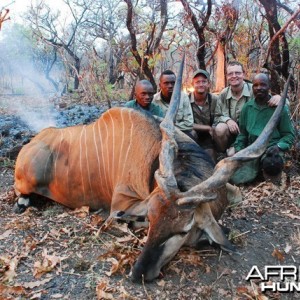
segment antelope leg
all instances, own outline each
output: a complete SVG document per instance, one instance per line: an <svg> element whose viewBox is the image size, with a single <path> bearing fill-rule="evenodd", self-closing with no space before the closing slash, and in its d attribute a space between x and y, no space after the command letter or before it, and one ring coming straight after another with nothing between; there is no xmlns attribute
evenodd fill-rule
<svg viewBox="0 0 300 300"><path fill-rule="evenodd" d="M24 195L20 195L16 203L14 204L13 211L15 213L21 214L21 213L25 212L26 209L31 205L29 196Z"/></svg>

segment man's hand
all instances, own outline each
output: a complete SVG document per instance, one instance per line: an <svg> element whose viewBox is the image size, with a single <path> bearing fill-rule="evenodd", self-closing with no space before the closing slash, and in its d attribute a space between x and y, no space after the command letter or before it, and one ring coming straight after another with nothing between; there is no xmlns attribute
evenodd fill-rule
<svg viewBox="0 0 300 300"><path fill-rule="evenodd" d="M226 150L226 153L228 157L229 157L233 156L236 152L234 147L233 146L229 148Z"/></svg>
<svg viewBox="0 0 300 300"><path fill-rule="evenodd" d="M280 151L279 147L276 145L274 145L270 147L266 150L266 156L269 156L278 155Z"/></svg>
<svg viewBox="0 0 300 300"><path fill-rule="evenodd" d="M281 97L280 95L274 95L268 102L268 106L273 107L279 106L278 105L280 101Z"/></svg>
<svg viewBox="0 0 300 300"><path fill-rule="evenodd" d="M193 126L193 130L197 131L198 132L207 132L209 133L211 137L213 137L214 131L214 129L210 126L209 125L195 124L194 122Z"/></svg>
<svg viewBox="0 0 300 300"><path fill-rule="evenodd" d="M231 119L226 122L226 123L228 127L231 134L235 134L236 135L240 132L239 127L237 123Z"/></svg>

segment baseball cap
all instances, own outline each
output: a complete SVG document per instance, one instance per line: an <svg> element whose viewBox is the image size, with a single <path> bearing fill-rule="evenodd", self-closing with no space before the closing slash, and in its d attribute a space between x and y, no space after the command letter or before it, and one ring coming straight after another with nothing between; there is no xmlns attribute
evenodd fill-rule
<svg viewBox="0 0 300 300"><path fill-rule="evenodd" d="M207 79L210 79L210 74L206 71L202 69L200 69L196 70L193 74L193 77L191 78L194 78L200 74L204 75Z"/></svg>

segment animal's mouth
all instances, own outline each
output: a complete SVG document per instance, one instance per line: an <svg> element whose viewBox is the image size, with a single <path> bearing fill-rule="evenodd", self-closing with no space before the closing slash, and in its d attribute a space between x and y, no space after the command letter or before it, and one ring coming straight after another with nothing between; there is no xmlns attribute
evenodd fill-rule
<svg viewBox="0 0 300 300"><path fill-rule="evenodd" d="M134 265L132 270L130 274L130 276L133 282L141 283L142 281L148 282L152 281L159 276L160 272L160 267L158 267L158 262L161 255L163 251L163 247L159 247L156 249L152 249L151 251L143 252L142 253L135 264Z"/></svg>

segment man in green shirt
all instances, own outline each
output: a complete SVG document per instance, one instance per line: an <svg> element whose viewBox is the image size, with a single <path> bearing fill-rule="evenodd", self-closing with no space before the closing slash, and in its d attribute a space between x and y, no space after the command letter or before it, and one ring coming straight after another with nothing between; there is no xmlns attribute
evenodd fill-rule
<svg viewBox="0 0 300 300"><path fill-rule="evenodd" d="M223 152L226 150L228 156L232 156L232 145L240 131L239 124L239 116L244 104L248 102L253 97L252 90L252 84L245 80L245 73L243 65L235 60L228 62L226 70L227 74L227 78L229 86L223 89L220 93L216 108L214 124L215 128L214 135L214 140L219 152ZM277 106L280 100L280 95L274 95L268 102L269 107Z"/></svg>
<svg viewBox="0 0 300 300"><path fill-rule="evenodd" d="M271 179L277 177L281 174L284 165L283 160L284 152L288 151L293 145L295 138L294 128L292 124L287 106L285 106L281 116L280 121L273 133L269 141L268 147L261 159L257 159L246 163L232 176L231 181L236 184L249 182L255 179L261 168L266 179ZM240 132L238 135L234 144L234 152L238 152L254 142L263 130L276 108L268 106L268 102L271 97L269 94L270 84L268 76L263 73L259 73L254 77L253 84L253 91L254 97L244 104L239 119L239 126Z"/></svg>
<svg viewBox="0 0 300 300"><path fill-rule="evenodd" d="M147 80L142 80L138 81L135 87L135 97L136 99L130 101L125 104L125 107L133 108L139 110L150 113L150 114L155 115L159 117L163 117L164 116L163 112L158 105L153 104L152 102L154 94L154 90L152 84Z"/></svg>

